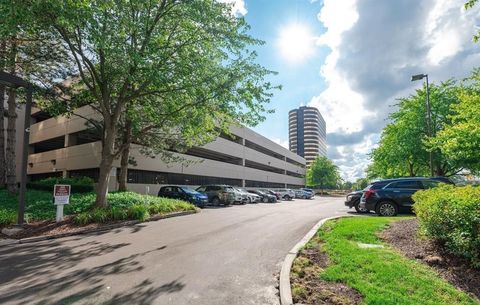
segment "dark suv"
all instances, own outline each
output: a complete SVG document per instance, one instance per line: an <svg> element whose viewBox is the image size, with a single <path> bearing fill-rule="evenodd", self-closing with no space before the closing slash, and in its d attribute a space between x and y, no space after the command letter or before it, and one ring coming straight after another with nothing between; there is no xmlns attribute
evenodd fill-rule
<svg viewBox="0 0 480 305"><path fill-rule="evenodd" d="M164 186L159 189L158 196L161 197L170 198L184 200L190 202L200 207L204 207L208 203L208 199L206 195L198 192L194 190L187 187L177 186L171 185L173 186Z"/></svg>
<svg viewBox="0 0 480 305"><path fill-rule="evenodd" d="M212 203L215 207L221 204L226 205L230 205L234 203L235 199L235 191L232 186L224 185L205 185L197 188L196 191L204 194L208 196L208 201Z"/></svg>
<svg viewBox="0 0 480 305"><path fill-rule="evenodd" d="M359 208L370 211L371 209L381 216L395 216L400 210L411 211L414 202L413 201L412 196L417 190L433 188L442 183L454 184L447 179L416 177L411 178L404 178L384 180L376 182L369 186L365 189L360 201Z"/></svg>

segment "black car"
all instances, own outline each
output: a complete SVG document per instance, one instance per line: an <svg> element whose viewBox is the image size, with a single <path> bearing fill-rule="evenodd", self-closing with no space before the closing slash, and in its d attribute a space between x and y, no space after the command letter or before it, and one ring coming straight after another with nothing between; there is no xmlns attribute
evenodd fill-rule
<svg viewBox="0 0 480 305"><path fill-rule="evenodd" d="M360 208L359 206L360 202L360 198L362 197L363 193L363 191L356 191L349 193L346 197L345 206L351 208L353 207L359 213L366 213L369 211L368 210Z"/></svg>
<svg viewBox="0 0 480 305"><path fill-rule="evenodd" d="M260 196L261 197L261 201L265 203L273 203L277 202L277 199L275 195L272 195L267 193L263 191L257 190L247 190L248 192L256 194Z"/></svg>
<svg viewBox="0 0 480 305"><path fill-rule="evenodd" d="M208 197L204 194L197 192L194 190L187 187L177 186L164 186L159 189L158 196L161 197L184 200L189 202L200 207L204 207L208 202Z"/></svg>
<svg viewBox="0 0 480 305"><path fill-rule="evenodd" d="M263 190L267 193L271 195L275 196L278 201L282 199L281 198L280 193L276 192L272 190Z"/></svg>
<svg viewBox="0 0 480 305"><path fill-rule="evenodd" d="M380 180L382 181L377 181L373 182L361 191L356 191L348 194L345 203L345 205L349 207L350 208L354 207L357 212L360 213L366 213L370 212L366 208L360 207L360 201L363 194L367 191L371 189L373 190L377 190L382 188L388 184L388 180Z"/></svg>
<svg viewBox="0 0 480 305"><path fill-rule="evenodd" d="M410 178L404 178L384 180L377 182L376 186L371 185L367 187L362 196L360 201L359 208L375 211L379 216L395 216L400 211L411 211L414 203L412 197L415 192L419 190L432 188L437 186L441 183L454 184L450 181L445 179L418 177L414 177Z"/></svg>

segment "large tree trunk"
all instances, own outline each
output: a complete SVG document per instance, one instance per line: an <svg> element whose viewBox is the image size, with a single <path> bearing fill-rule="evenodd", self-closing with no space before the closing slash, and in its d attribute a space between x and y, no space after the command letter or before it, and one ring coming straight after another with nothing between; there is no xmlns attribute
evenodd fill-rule
<svg viewBox="0 0 480 305"><path fill-rule="evenodd" d="M409 173L411 177L415 177L414 165L413 163L409 161L408 163L409 169Z"/></svg>
<svg viewBox="0 0 480 305"><path fill-rule="evenodd" d="M6 184L5 153L5 124L4 120L5 110L5 86L0 84L0 188L4 188ZM1 40L0 45L0 71L4 71L5 67L6 44L5 40Z"/></svg>
<svg viewBox="0 0 480 305"><path fill-rule="evenodd" d="M105 207L108 205L107 198L108 188L112 166L115 156L114 149L115 151L115 146L116 130L115 123L105 122L104 127L105 128L104 133L102 144L102 158L99 169L99 180L97 185L96 194L96 200L95 205L98 207Z"/></svg>
<svg viewBox="0 0 480 305"><path fill-rule="evenodd" d="M16 93L14 89L9 89L8 104L8 111L7 134L6 159L6 175L7 189L10 193L15 194L17 193L16 168L16 158L15 154L16 142L16 120L17 116L16 111Z"/></svg>
<svg viewBox="0 0 480 305"><path fill-rule="evenodd" d="M120 173L118 178L119 186L119 191L127 191L128 166L129 160L129 155L132 135L131 134L131 121L127 119L125 126L125 128L123 138L123 146L124 144L123 150L121 156L121 164Z"/></svg>
<svg viewBox="0 0 480 305"><path fill-rule="evenodd" d="M5 139L4 116L4 112L5 90L5 86L1 85L0 86L0 188L4 188L6 184L6 172L5 165L6 167L5 158Z"/></svg>

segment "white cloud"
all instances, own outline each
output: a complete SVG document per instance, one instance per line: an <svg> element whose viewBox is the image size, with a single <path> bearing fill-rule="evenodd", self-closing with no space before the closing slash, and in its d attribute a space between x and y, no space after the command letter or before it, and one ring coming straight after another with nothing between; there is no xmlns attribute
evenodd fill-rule
<svg viewBox="0 0 480 305"><path fill-rule="evenodd" d="M376 144L389 112L393 111L396 98L410 94L422 84L409 82L410 75L421 73L428 73L432 81L438 82L452 77L463 78L476 66L480 66L480 57L479 46L472 43L471 38L476 29L475 25L480 22L480 9L476 8L466 12L463 8L464 1L456 0L406 0L390 1L324 0L318 19L327 30L318 40L318 44L327 47L331 50L319 72L326 82L326 89L311 99L309 105L318 107L327 123L329 155L341 169L343 177L350 180L360 177L369 162L367 155Z"/></svg>
<svg viewBox="0 0 480 305"><path fill-rule="evenodd" d="M248 11L247 10L246 5L244 0L217 0L222 3L227 3L231 5L232 5L232 14L237 15L246 15Z"/></svg>

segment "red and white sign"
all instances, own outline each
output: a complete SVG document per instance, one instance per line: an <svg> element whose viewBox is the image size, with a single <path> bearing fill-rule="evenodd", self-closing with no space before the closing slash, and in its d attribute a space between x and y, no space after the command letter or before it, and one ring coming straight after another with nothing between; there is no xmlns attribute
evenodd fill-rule
<svg viewBox="0 0 480 305"><path fill-rule="evenodd" d="M62 205L69 204L69 199L71 191L71 186L69 185L54 185L54 194L55 202L54 200L55 205Z"/></svg>

